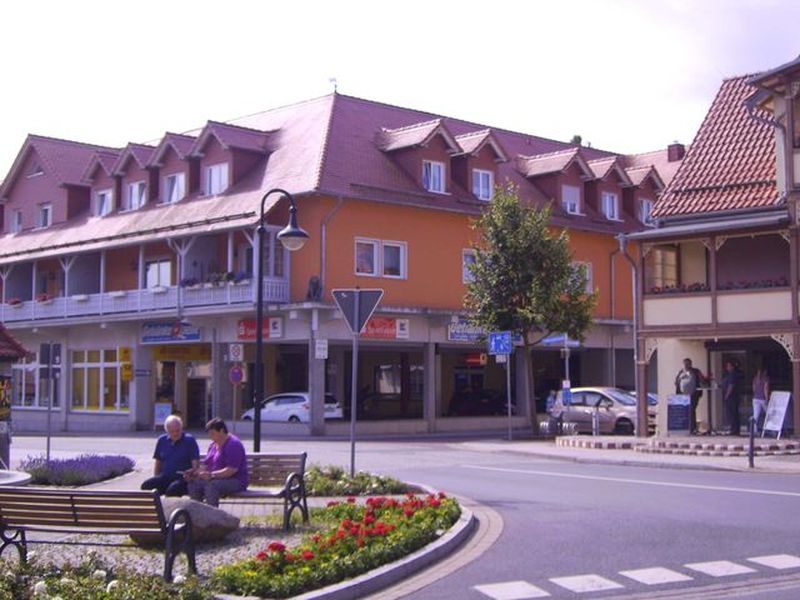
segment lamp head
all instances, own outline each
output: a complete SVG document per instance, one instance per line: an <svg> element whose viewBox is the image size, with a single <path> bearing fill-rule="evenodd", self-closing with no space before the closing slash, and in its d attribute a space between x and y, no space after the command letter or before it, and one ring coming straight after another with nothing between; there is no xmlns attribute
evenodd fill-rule
<svg viewBox="0 0 800 600"><path fill-rule="evenodd" d="M309 234L304 230L298 226L296 213L298 208L292 204L289 210L289 224L278 233L277 237L285 248L290 251L295 251L301 249L309 238Z"/></svg>

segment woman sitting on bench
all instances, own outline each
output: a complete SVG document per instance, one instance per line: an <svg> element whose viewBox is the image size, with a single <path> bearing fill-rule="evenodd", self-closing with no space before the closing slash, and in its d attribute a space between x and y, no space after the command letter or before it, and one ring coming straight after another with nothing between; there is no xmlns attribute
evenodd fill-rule
<svg viewBox="0 0 800 600"><path fill-rule="evenodd" d="M221 497L243 491L248 487L248 476L245 450L241 441L234 435L229 433L223 419L215 418L207 423L205 429L212 441L205 458L196 469L192 469L183 474L188 483L189 496L193 499L217 507Z"/></svg>

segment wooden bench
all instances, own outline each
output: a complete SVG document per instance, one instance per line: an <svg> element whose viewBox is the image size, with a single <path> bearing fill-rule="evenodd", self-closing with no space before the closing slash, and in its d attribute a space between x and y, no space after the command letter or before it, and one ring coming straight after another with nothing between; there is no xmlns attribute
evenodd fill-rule
<svg viewBox="0 0 800 600"><path fill-rule="evenodd" d="M309 523L309 516L304 478L307 453L298 454L250 454L246 456L249 479L249 486L247 490L222 498L221 503L240 504L271 503L283 505L283 528L288 531L291 526L291 514L296 509L300 510L305 524Z"/></svg>
<svg viewBox="0 0 800 600"><path fill-rule="evenodd" d="M68 534L105 534L112 535L147 534L162 534L165 540L164 579L170 582L175 559L182 551L186 555L190 572L196 573L195 550L193 541L191 515L184 509L175 510L166 520L158 493L146 491L79 491L25 487L0 487L0 557L7 546L15 546L23 563L27 561L27 547L29 543L105 545L127 546L122 544L70 541L63 539L34 541L26 539L27 532L44 532Z"/></svg>

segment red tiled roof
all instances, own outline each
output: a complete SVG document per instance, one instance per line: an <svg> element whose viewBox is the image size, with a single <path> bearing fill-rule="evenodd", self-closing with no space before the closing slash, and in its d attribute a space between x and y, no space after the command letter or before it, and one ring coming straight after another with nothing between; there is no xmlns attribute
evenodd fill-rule
<svg viewBox="0 0 800 600"><path fill-rule="evenodd" d="M168 147L172 147L180 159L184 160L192 149L196 139L195 137L186 135L167 132L160 143L153 152L147 166L159 166L164 153Z"/></svg>
<svg viewBox="0 0 800 600"><path fill-rule="evenodd" d="M597 179L603 180L608 176L611 171L615 169L623 185L633 185L622 165L622 158L617 156L612 157L597 159L589 161L588 164Z"/></svg>
<svg viewBox="0 0 800 600"><path fill-rule="evenodd" d="M633 168L655 167L661 179L665 185L668 185L676 173L682 161L682 160L669 161L667 148L660 150L643 153L624 156L624 162L626 169Z"/></svg>
<svg viewBox="0 0 800 600"><path fill-rule="evenodd" d="M677 173L654 208L654 216L664 217L678 215L772 206L781 200L776 184L776 165L774 128L754 119L748 113L743 101L753 93L755 88L747 82L749 75L724 81Z"/></svg>
<svg viewBox="0 0 800 600"><path fill-rule="evenodd" d="M108 176L112 175L114 166L120 154L120 151L114 151L98 150L91 159L89 164L85 170L81 179L85 182L91 182L94 177L94 173L99 166Z"/></svg>
<svg viewBox="0 0 800 600"><path fill-rule="evenodd" d="M633 167L625 169L626 173L634 186L639 186L649 177L653 178L655 187L660 190L664 189L665 185L657 170L651 165L645 165L647 166Z"/></svg>
<svg viewBox="0 0 800 600"><path fill-rule="evenodd" d="M190 152L191 156L202 156L202 151L210 136L214 136L224 148L234 148L261 153L265 152L268 132L253 129L230 124L209 121L196 140Z"/></svg>
<svg viewBox="0 0 800 600"><path fill-rule="evenodd" d="M577 160L587 176L594 176L593 172L581 155L581 149L576 147L571 147L565 150L530 156L525 156L519 155L517 158L517 167L521 174L527 177L534 177L554 173L559 173L564 171L571 165L573 161Z"/></svg>
<svg viewBox="0 0 800 600"><path fill-rule="evenodd" d="M0 324L0 359L7 360L20 360L26 357L32 356L34 353L24 348L2 324Z"/></svg>
<svg viewBox="0 0 800 600"><path fill-rule="evenodd" d="M500 144L492 133L491 129L485 129L460 135L455 138L463 153L468 154L477 154L487 143L491 146L500 161L507 161L508 157Z"/></svg>
<svg viewBox="0 0 800 600"><path fill-rule="evenodd" d="M459 151L460 148L452 135L444 125L442 117L433 120L393 129L382 128L378 135L377 143L381 150L388 152L426 144L436 135L441 135L453 152Z"/></svg>
<svg viewBox="0 0 800 600"><path fill-rule="evenodd" d="M126 166L129 159L135 160L139 168L145 169L155 149L153 146L133 143L129 143L126 147L119 155L113 167L113 175L124 175Z"/></svg>

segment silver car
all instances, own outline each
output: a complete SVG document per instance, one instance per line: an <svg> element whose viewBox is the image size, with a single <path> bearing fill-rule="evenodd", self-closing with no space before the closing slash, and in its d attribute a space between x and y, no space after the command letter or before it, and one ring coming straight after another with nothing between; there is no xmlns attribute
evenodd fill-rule
<svg viewBox="0 0 800 600"><path fill-rule="evenodd" d="M582 387L572 389L570 402L565 406L563 402L563 391L558 392L551 414L555 418L562 417L564 423L576 423L578 433L592 433L592 423L594 412L598 413L600 433L610 433L626 435L633 435L635 431L636 415L636 399L624 390L611 387ZM648 433L652 434L655 430L655 407L648 406Z"/></svg>
<svg viewBox="0 0 800 600"><path fill-rule="evenodd" d="M266 398L261 410L261 421L310 422L310 400L308 392L291 392L278 394ZM332 394L325 394L325 419L341 419L343 415L342 407ZM254 419L254 409L252 408L242 414L241 420L246 421Z"/></svg>

